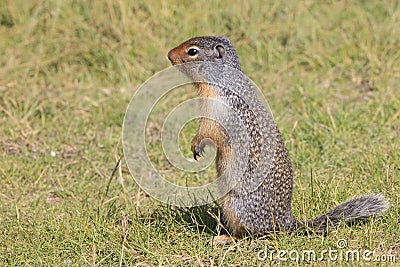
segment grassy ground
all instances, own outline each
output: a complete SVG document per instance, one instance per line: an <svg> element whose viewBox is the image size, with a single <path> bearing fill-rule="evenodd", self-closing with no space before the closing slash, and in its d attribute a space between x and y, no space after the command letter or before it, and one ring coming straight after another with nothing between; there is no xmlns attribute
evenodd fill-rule
<svg viewBox="0 0 400 267"><path fill-rule="evenodd" d="M337 240L346 239L349 249L372 250L374 255L397 255L397 265L400 260L399 218L400 164L400 7L398 1L320 1L276 1L227 4L221 1L181 1L177 4L167 1L38 1L4 0L0 5L0 266L48 266L213 265L271 265L271 260L259 261L256 254L266 246L270 249L297 250L313 249L317 252L336 247ZM169 207L146 196L125 171L125 163L119 165L111 181L112 172L122 154L121 130L125 109L137 87L153 74L170 65L166 57L168 50L193 35L228 35L236 48L245 72L262 88L284 137L296 171L293 209L297 218L312 218L350 197L364 193L381 192L391 201L393 207L381 218L339 228L326 236L277 234L261 238L246 238L226 247L213 247L209 242L221 227L217 224L218 210L214 205L187 210ZM311 262L315 265L347 265L351 263L344 261ZM354 265L376 264L360 261Z"/></svg>

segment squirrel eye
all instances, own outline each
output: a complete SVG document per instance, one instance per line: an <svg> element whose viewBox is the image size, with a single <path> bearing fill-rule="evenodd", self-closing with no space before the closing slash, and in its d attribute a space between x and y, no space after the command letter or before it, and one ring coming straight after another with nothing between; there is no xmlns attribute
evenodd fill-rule
<svg viewBox="0 0 400 267"><path fill-rule="evenodd" d="M199 50L194 48L190 48L187 52L188 55L190 56L194 56L198 54Z"/></svg>

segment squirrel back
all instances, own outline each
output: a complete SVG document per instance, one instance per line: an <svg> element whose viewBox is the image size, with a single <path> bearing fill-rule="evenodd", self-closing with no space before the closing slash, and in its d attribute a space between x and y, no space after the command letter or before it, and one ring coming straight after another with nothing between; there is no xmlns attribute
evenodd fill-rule
<svg viewBox="0 0 400 267"><path fill-rule="evenodd" d="M200 119L198 131L191 144L191 148L195 159L201 155L208 140L212 140L217 146L217 167L218 175L223 177L220 185L221 189L230 188L221 201L224 220L234 236L240 237L247 232L255 234L263 234L275 231L286 231L309 230L321 233L338 226L341 221L350 222L356 219L366 218L373 215L379 215L388 208L389 204L382 195L361 196L344 202L321 216L306 222L299 221L292 215L291 206L293 179L293 171L287 151L278 128L271 115L265 108L256 93L253 84L243 73L236 53L228 38L221 36L206 36L191 38L170 51L168 57L172 64L177 66L182 71L195 81L197 76L201 76L206 82L194 83L199 96L217 99L233 109L237 114L244 126L249 143L244 171L240 175L226 170L237 160L232 152L232 144L229 136L218 123L212 120ZM189 62L208 63L217 64L217 68L211 70L205 67L200 69L190 69L184 64ZM236 123L237 119L225 113L217 114L221 120L230 123ZM207 104L201 108L208 109Z"/></svg>

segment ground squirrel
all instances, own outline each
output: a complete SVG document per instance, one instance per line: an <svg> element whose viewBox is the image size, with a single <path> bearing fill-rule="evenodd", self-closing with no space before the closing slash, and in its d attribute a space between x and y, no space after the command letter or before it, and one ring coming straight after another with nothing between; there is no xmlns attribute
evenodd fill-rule
<svg viewBox="0 0 400 267"><path fill-rule="evenodd" d="M219 99L234 109L243 120L249 137L249 148L247 165L237 184L221 199L223 218L233 236L240 237L249 232L253 234L264 234L277 231L286 231L309 230L320 233L324 233L330 228L334 228L342 221L349 222L374 215L379 215L388 208L388 203L381 194L353 198L339 205L321 216L305 222L298 221L291 213L291 203L293 179L293 171L287 151L278 129L271 116L262 113L262 108L258 102L256 92L250 83L240 81L231 75L222 73L208 75L204 68L202 73L193 73L197 70L188 70L183 63L190 62L204 63L209 62L233 68L241 75L242 73L238 58L234 49L227 37L208 36L193 38L183 43L170 51L167 56L173 65L182 66L180 70L192 78L201 75L206 82L194 84L200 97ZM216 162L218 175L222 174L231 160L229 137L218 124L211 120L200 119L198 131L191 144L191 148L195 159L200 156L206 143L202 140L211 139L217 147L217 155ZM244 103L240 102L240 96L233 92L241 92L253 101L255 111L249 112L249 107ZM275 140L274 151L263 151L259 149L261 142L268 142L269 138ZM248 183L254 179L256 175L264 177L254 190L247 190ZM272 155L271 162L268 169L260 169L258 163L265 160ZM224 86L216 88L209 79L217 79ZM224 187L231 182L232 177L226 177L220 186ZM261 119L259 114L264 114ZM225 114L219 114L222 118ZM230 117L224 119L229 121Z"/></svg>

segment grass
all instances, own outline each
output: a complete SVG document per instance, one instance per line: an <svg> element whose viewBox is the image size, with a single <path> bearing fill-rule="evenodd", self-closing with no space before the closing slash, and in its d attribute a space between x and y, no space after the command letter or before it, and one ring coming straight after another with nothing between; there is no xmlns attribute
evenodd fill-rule
<svg viewBox="0 0 400 267"><path fill-rule="evenodd" d="M228 7L225 1L180 1L174 4L169 1L19 1L4 0L0 5L0 179L0 266L144 266L159 265L235 266L269 265L275 262L257 260L257 253L266 246L270 249L299 250L312 249L319 252L336 246L337 239L346 239L349 249L372 250L374 255L396 255L398 264L400 257L399 217L400 165L400 90L400 9L398 1L270 1L235 2ZM166 54L173 47L194 35L227 35L235 46L244 71L263 90L286 142L296 172L293 199L293 211L298 218L311 218L352 196L380 191L391 201L392 207L384 216L350 226L343 226L326 236L277 234L259 238L246 238L224 247L211 246L210 239L221 230L216 205L182 210L159 203L140 190L125 169L125 163L116 164L122 156L121 129L125 110L136 89L153 74L169 66ZM374 265L374 262L310 262L314 265ZM161 152L155 148L154 157L159 159L158 165L169 171ZM186 179L184 174L172 171L170 175ZM188 142L194 129L187 126Z"/></svg>

